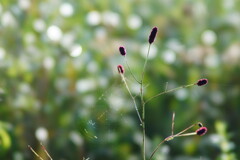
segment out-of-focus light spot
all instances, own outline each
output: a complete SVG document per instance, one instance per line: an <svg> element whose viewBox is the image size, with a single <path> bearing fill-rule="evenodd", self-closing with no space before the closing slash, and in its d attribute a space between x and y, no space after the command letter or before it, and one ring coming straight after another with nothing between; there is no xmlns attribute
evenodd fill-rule
<svg viewBox="0 0 240 160"><path fill-rule="evenodd" d="M223 61L227 64L230 65L239 64L240 58L240 44L232 44L222 56Z"/></svg>
<svg viewBox="0 0 240 160"><path fill-rule="evenodd" d="M7 27L16 27L17 25L17 23L13 15L9 12L6 12L2 14L2 16L1 20L2 26Z"/></svg>
<svg viewBox="0 0 240 160"><path fill-rule="evenodd" d="M98 27L95 31L96 38L101 40L106 38L107 37L107 33L105 28L101 27Z"/></svg>
<svg viewBox="0 0 240 160"><path fill-rule="evenodd" d="M24 160L23 155L21 152L14 152L13 155L13 159L16 160Z"/></svg>
<svg viewBox="0 0 240 160"><path fill-rule="evenodd" d="M227 10L232 10L235 4L235 0L226 0L222 1L223 3L223 7Z"/></svg>
<svg viewBox="0 0 240 160"><path fill-rule="evenodd" d="M37 19L33 22L33 26L36 31L41 32L45 30L46 29L46 25L44 21L41 19Z"/></svg>
<svg viewBox="0 0 240 160"><path fill-rule="evenodd" d="M54 59L50 57L46 57L43 61L43 64L44 68L48 69L48 70L52 69L55 65L55 63Z"/></svg>
<svg viewBox="0 0 240 160"><path fill-rule="evenodd" d="M216 41L217 37L215 33L216 32L214 32L210 30L207 30L202 33L202 37L201 37L204 44L211 45L213 45Z"/></svg>
<svg viewBox="0 0 240 160"><path fill-rule="evenodd" d="M225 99L224 95L220 92L216 91L215 91L211 93L210 97L213 102L218 105L219 105L223 103Z"/></svg>
<svg viewBox="0 0 240 160"><path fill-rule="evenodd" d="M164 51L162 55L163 57L163 59L166 63L171 64L175 62L176 58L176 54L171 50L167 50L165 51Z"/></svg>
<svg viewBox="0 0 240 160"><path fill-rule="evenodd" d="M132 15L128 18L127 23L129 28L134 29L138 29L140 26L141 28L142 22L141 18L137 15Z"/></svg>
<svg viewBox="0 0 240 160"><path fill-rule="evenodd" d="M216 134L212 134L209 136L209 140L214 144L219 144L221 142L221 138L220 135Z"/></svg>
<svg viewBox="0 0 240 160"><path fill-rule="evenodd" d="M75 45L71 48L70 55L70 56L74 57L78 57L82 52L82 48L81 45Z"/></svg>
<svg viewBox="0 0 240 160"><path fill-rule="evenodd" d="M83 144L83 139L82 138L77 132L73 131L72 131L69 136L69 137L74 144L78 146L84 145Z"/></svg>
<svg viewBox="0 0 240 160"><path fill-rule="evenodd" d="M206 66L211 67L218 67L218 66L220 62L219 58L217 54L210 54L206 56L204 60L204 61L206 65Z"/></svg>
<svg viewBox="0 0 240 160"><path fill-rule="evenodd" d="M64 34L61 40L60 44L65 48L69 50L71 50L71 48L73 44L75 39L75 35L72 33L68 33Z"/></svg>
<svg viewBox="0 0 240 160"><path fill-rule="evenodd" d="M228 15L226 19L227 22L236 27L239 28L240 24L240 13L238 12L234 12L229 14Z"/></svg>
<svg viewBox="0 0 240 160"><path fill-rule="evenodd" d="M89 63L87 67L87 71L91 73L97 72L99 67L98 68L98 64L94 61L93 61Z"/></svg>
<svg viewBox="0 0 240 160"><path fill-rule="evenodd" d="M35 42L36 38L34 34L32 33L26 33L25 37L24 35L24 40L27 44L31 44Z"/></svg>
<svg viewBox="0 0 240 160"><path fill-rule="evenodd" d="M176 99L177 98L179 100L185 100L188 96L188 91L186 89L182 89L175 92Z"/></svg>
<svg viewBox="0 0 240 160"><path fill-rule="evenodd" d="M59 42L62 37L62 32L60 28L54 25L52 26L50 26L47 30L47 35L49 39L55 42Z"/></svg>
<svg viewBox="0 0 240 160"><path fill-rule="evenodd" d="M117 92L117 91L112 93L110 93L112 94L107 97L108 98L107 100L109 104L112 108L113 110L120 111L118 110L123 109L127 106L128 106L126 101L123 101L125 100L118 95L120 95L122 94ZM135 108L130 108L133 109Z"/></svg>
<svg viewBox="0 0 240 160"><path fill-rule="evenodd" d="M103 22L105 25L109 25L115 27L119 25L120 21L119 14L115 13L116 12L107 11L102 14Z"/></svg>
<svg viewBox="0 0 240 160"><path fill-rule="evenodd" d="M87 95L89 96L84 96L83 100L83 104L84 103L86 107L90 107L94 105L96 101L95 97L91 95Z"/></svg>
<svg viewBox="0 0 240 160"><path fill-rule="evenodd" d="M198 1L200 2L195 2L194 5L193 9L192 9L194 13L194 14L196 17L197 18L204 18L207 14L207 8L205 3Z"/></svg>
<svg viewBox="0 0 240 160"><path fill-rule="evenodd" d="M95 11L92 11L88 13L86 19L87 23L92 26L95 26L100 24L101 20L101 16L99 12Z"/></svg>
<svg viewBox="0 0 240 160"><path fill-rule="evenodd" d="M31 0L18 0L18 4L20 8L25 10L29 8L31 4L30 1Z"/></svg>
<svg viewBox="0 0 240 160"><path fill-rule="evenodd" d="M170 39L167 43L167 47L175 52L176 52L180 53L184 51L184 46L176 39Z"/></svg>
<svg viewBox="0 0 240 160"><path fill-rule="evenodd" d="M5 52L4 48L1 48L0 46L0 60L4 59L5 57L6 52Z"/></svg>
<svg viewBox="0 0 240 160"><path fill-rule="evenodd" d="M73 6L69 3L64 3L60 6L59 10L60 14L65 17L69 17L73 15L74 11Z"/></svg>
<svg viewBox="0 0 240 160"><path fill-rule="evenodd" d="M151 46L150 52L148 58L151 59L155 58L157 53L157 49L155 45L153 43ZM149 44L147 43L143 45L142 46L140 52L143 57L146 58L149 46Z"/></svg>
<svg viewBox="0 0 240 160"><path fill-rule="evenodd" d="M80 79L82 80L78 80L76 84L76 90L81 93L85 92L90 91L96 88L96 83L94 79Z"/></svg>
<svg viewBox="0 0 240 160"><path fill-rule="evenodd" d="M35 134L36 138L41 142L43 142L47 140L48 138L48 130L47 132L46 128L42 127L40 127L36 130Z"/></svg>

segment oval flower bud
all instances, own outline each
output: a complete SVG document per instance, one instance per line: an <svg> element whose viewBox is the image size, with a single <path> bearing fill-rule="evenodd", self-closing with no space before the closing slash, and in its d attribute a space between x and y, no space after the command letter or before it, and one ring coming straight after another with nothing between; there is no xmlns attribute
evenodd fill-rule
<svg viewBox="0 0 240 160"><path fill-rule="evenodd" d="M207 128L206 127L203 127L199 128L197 131L196 129L196 134L200 136L202 136L206 134L207 132Z"/></svg>
<svg viewBox="0 0 240 160"><path fill-rule="evenodd" d="M205 85L209 82L208 81L207 79L199 79L197 83L196 84L196 85L201 86Z"/></svg>
<svg viewBox="0 0 240 160"><path fill-rule="evenodd" d="M117 68L119 73L122 74L124 73L124 69L122 65L118 65Z"/></svg>
<svg viewBox="0 0 240 160"><path fill-rule="evenodd" d="M127 55L126 54L126 49L122 46L120 46L119 49L120 54L123 56Z"/></svg>
<svg viewBox="0 0 240 160"><path fill-rule="evenodd" d="M150 44L154 42L158 29L157 27L154 27L151 32L149 38L149 42Z"/></svg>

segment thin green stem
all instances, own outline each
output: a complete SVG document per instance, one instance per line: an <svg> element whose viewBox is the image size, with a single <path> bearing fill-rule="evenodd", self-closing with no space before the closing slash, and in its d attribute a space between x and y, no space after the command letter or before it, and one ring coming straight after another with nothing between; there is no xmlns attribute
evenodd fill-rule
<svg viewBox="0 0 240 160"><path fill-rule="evenodd" d="M126 88L130 95L133 101L134 105L136 111L141 124L142 125L143 124L143 120L142 120L139 112L138 109L135 99L132 94L129 88L125 78L123 74L121 74L121 76Z"/></svg>
<svg viewBox="0 0 240 160"><path fill-rule="evenodd" d="M168 90L167 90L156 95L152 97L145 101L145 103L147 103L151 100L161 95L176 91L177 90L184 88L187 88L196 85L194 84L188 84L190 85L185 85L175 88Z"/></svg>
<svg viewBox="0 0 240 160"><path fill-rule="evenodd" d="M29 148L35 155L36 156L41 160L43 160L43 158L39 155L38 155L34 149L29 145L28 146Z"/></svg>
<svg viewBox="0 0 240 160"><path fill-rule="evenodd" d="M142 93L144 93L143 89L144 81L144 77L145 71L147 64L148 59L150 51L150 47L151 45L149 44L147 55L145 59L145 63L144 64L142 73L142 77L140 85L140 94L141 98L142 110L142 127L143 137L142 148L142 152L143 160L146 160L146 142L145 138L146 134L145 131L145 104L143 96L144 94Z"/></svg>
<svg viewBox="0 0 240 160"><path fill-rule="evenodd" d="M125 58L125 62L130 73L134 79L137 83L141 84L142 83L138 80L137 79L132 72L128 63L126 56L125 56L124 60Z"/></svg>
<svg viewBox="0 0 240 160"><path fill-rule="evenodd" d="M152 153L149 159L150 160L151 160L158 149L159 149L160 145L166 141L169 141L175 138L175 137L186 136L196 135L196 133L195 132L183 134L185 132L195 126L199 124L200 123L195 123L197 124L194 124L186 128L180 132L174 135L169 136L164 139L164 140L159 143Z"/></svg>

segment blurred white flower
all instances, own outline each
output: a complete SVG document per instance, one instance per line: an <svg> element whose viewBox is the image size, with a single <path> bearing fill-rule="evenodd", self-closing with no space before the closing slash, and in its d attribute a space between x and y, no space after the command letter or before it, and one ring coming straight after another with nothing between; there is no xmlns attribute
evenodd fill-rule
<svg viewBox="0 0 240 160"><path fill-rule="evenodd" d="M218 55L214 53L211 53L207 55L204 60L205 65L209 67L218 67L218 66L220 63L219 56Z"/></svg>
<svg viewBox="0 0 240 160"><path fill-rule="evenodd" d="M46 29L46 25L43 19L35 19L33 23L33 25L34 29L38 32L42 32Z"/></svg>
<svg viewBox="0 0 240 160"><path fill-rule="evenodd" d="M59 42L61 40L62 36L62 32L60 28L57 26L54 25L50 26L47 30L47 35L50 40L55 42Z"/></svg>
<svg viewBox="0 0 240 160"><path fill-rule="evenodd" d="M175 52L174 52L171 50L166 50L162 53L164 54L161 54L164 61L169 64L173 64L174 63L176 59L176 55Z"/></svg>
<svg viewBox="0 0 240 160"><path fill-rule="evenodd" d="M30 1L31 0L18 0L18 4L20 8L25 10L29 8L31 4Z"/></svg>
<svg viewBox="0 0 240 160"><path fill-rule="evenodd" d="M69 137L74 144L78 146L84 145L83 144L83 139L78 133L78 132L73 131L71 132L70 133Z"/></svg>
<svg viewBox="0 0 240 160"><path fill-rule="evenodd" d="M226 20L227 22L235 27L240 28L240 13L238 12L234 12L229 14L228 14L226 18Z"/></svg>
<svg viewBox="0 0 240 160"><path fill-rule="evenodd" d="M80 93L86 92L92 90L96 88L96 83L94 79L93 79L87 78L89 79L81 79L77 81L76 86L76 90Z"/></svg>
<svg viewBox="0 0 240 160"><path fill-rule="evenodd" d="M60 44L66 49L71 50L71 48L75 40L75 35L74 34L70 32L71 33L67 33L63 34L62 38L61 39Z"/></svg>
<svg viewBox="0 0 240 160"><path fill-rule="evenodd" d="M6 12L2 14L1 19L2 26L7 27L16 27L17 26L17 22L15 18L12 14L13 13L7 12Z"/></svg>
<svg viewBox="0 0 240 160"><path fill-rule="evenodd" d="M52 69L55 65L55 60L51 57L46 57L45 59L44 57L43 64L44 68L46 68L48 70Z"/></svg>
<svg viewBox="0 0 240 160"><path fill-rule="evenodd" d="M216 33L210 30L207 30L202 33L202 37L201 37L204 44L208 45L212 45L216 42L217 38L216 34L214 34Z"/></svg>
<svg viewBox="0 0 240 160"><path fill-rule="evenodd" d="M86 17L86 20L89 25L95 26L100 24L101 20L101 16L99 12L97 11L92 11L88 13Z"/></svg>
<svg viewBox="0 0 240 160"><path fill-rule="evenodd" d="M73 15L74 11L73 6L69 3L65 3L61 4L61 5L59 9L60 14L65 17L69 17Z"/></svg>
<svg viewBox="0 0 240 160"><path fill-rule="evenodd" d="M103 22L105 25L109 25L115 27L119 25L120 21L119 14L115 13L116 12L107 11L102 14Z"/></svg>
<svg viewBox="0 0 240 160"><path fill-rule="evenodd" d="M188 98L188 90L184 89L180 89L182 90L177 90L175 93L176 98L179 100L186 100L184 99Z"/></svg>
<svg viewBox="0 0 240 160"><path fill-rule="evenodd" d="M137 15L130 15L127 20L128 27L132 29L138 29L140 26L141 28L142 22L141 18Z"/></svg>
<svg viewBox="0 0 240 160"><path fill-rule="evenodd" d="M232 65L239 64L240 58L240 43L236 43L238 44L232 44L222 56L223 62L227 64L228 65Z"/></svg>
<svg viewBox="0 0 240 160"><path fill-rule="evenodd" d="M80 45L76 45L72 46L70 53L70 56L75 57L77 57L81 55L82 51L82 46Z"/></svg>
<svg viewBox="0 0 240 160"><path fill-rule="evenodd" d="M36 138L41 142L45 142L48 138L48 133L47 129L43 127L39 127L39 129L38 127L35 133Z"/></svg>

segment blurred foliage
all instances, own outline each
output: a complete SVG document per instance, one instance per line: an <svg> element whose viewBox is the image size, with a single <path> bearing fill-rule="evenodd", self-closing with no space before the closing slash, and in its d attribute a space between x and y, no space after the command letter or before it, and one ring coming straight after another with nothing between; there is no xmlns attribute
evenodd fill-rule
<svg viewBox="0 0 240 160"><path fill-rule="evenodd" d="M167 84L168 89L187 84L195 83L199 78L209 78L209 85L202 87L197 86L161 96L148 103L146 113L147 152L148 156L160 141L171 134L171 112L176 111L175 128L175 133L200 120L208 129L208 133L202 137L187 137L177 138L172 141L164 143L156 155L156 159L191 160L195 159L214 160L235 160L240 158L240 129L236 126L240 126L240 101L239 97L240 91L240 0L183 0L179 1L165 0L125 0L119 1L107 0L69 1L51 0L34 1L28 0L0 1L0 150L0 159L13 160L37 159L28 148L29 143L44 159L46 156L40 146L41 141L53 158L62 160L89 159L105 160L109 159L120 160L138 160L141 156L141 128L130 97L124 87L116 68L117 64L124 64L124 60L118 52L118 48L121 44L127 48L127 58L133 72L140 77L146 51L148 45L147 40L152 27L156 25L159 29L157 38L152 46L146 74L147 85L145 99L165 90ZM139 87L128 72L125 73L134 95L139 93Z"/></svg>

